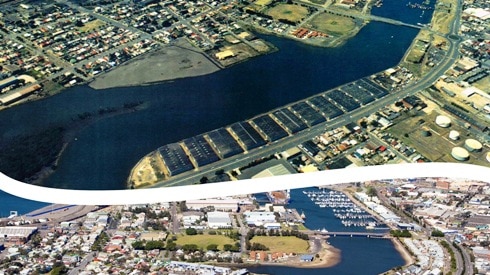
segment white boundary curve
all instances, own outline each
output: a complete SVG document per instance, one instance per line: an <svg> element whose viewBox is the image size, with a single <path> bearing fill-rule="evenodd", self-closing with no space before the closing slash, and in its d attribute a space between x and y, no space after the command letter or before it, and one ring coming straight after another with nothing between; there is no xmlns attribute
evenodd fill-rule
<svg viewBox="0 0 490 275"><path fill-rule="evenodd" d="M407 164L396 164L338 169L302 174L295 174L282 176L198 185L128 190L78 190L60 189L37 186L14 180L0 173L0 189L13 195L31 200L50 203L76 205L115 205L138 204L189 200L265 192L269 191L329 185L345 183L387 179L427 177L441 177L490 182L490 168L476 165L453 163L411 163Z"/></svg>

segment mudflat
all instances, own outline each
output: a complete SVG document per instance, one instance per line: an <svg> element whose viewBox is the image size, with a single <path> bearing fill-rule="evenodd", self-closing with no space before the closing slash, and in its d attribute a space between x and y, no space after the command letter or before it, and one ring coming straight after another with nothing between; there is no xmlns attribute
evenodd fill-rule
<svg viewBox="0 0 490 275"><path fill-rule="evenodd" d="M221 69L203 54L197 50L185 39L180 39L173 44L166 46L149 53L139 56L124 64L120 65L114 69L98 77L88 85L95 89L104 89L117 87L136 86L172 80L176 79L203 75L212 73Z"/></svg>

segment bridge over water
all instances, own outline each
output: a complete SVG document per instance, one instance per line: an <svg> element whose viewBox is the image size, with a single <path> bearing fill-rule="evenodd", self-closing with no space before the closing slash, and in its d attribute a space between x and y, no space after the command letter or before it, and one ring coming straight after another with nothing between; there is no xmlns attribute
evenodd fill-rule
<svg viewBox="0 0 490 275"><path fill-rule="evenodd" d="M368 21L377 21L395 25L404 26L418 29L422 29L426 26L422 25L418 25L407 23L397 20L379 16L368 14L353 12L337 10L330 9L326 8L325 10L330 13L339 15L344 16L356 18Z"/></svg>
<svg viewBox="0 0 490 275"><path fill-rule="evenodd" d="M316 231L311 230L304 232L310 235L314 235L322 237L335 237L339 236L350 237L358 237L377 238L389 238L390 234L387 232L358 232L338 231L334 232L324 231Z"/></svg>

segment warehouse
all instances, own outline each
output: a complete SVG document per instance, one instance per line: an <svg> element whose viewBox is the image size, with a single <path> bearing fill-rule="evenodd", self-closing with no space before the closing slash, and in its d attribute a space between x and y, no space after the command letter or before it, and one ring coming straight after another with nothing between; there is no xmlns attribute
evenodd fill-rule
<svg viewBox="0 0 490 275"><path fill-rule="evenodd" d="M8 227L0 227L0 241L2 241L3 242L5 247L8 247L14 245L20 245L25 243L29 240L32 235L38 231L38 227L20 227L10 226Z"/></svg>
<svg viewBox="0 0 490 275"><path fill-rule="evenodd" d="M208 227L214 229L222 229L231 228L232 226L232 222L230 217L228 213L224 212L208 212L207 215L208 223Z"/></svg>

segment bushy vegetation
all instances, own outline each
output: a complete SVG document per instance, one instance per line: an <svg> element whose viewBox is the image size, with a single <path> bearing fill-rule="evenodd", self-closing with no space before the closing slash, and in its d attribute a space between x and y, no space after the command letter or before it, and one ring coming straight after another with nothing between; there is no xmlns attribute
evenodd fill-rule
<svg viewBox="0 0 490 275"><path fill-rule="evenodd" d="M401 237L408 238L412 237L411 233L407 230L390 230L390 234L394 237Z"/></svg>
<svg viewBox="0 0 490 275"><path fill-rule="evenodd" d="M451 263L451 270L454 271L455 271L457 266L456 259L456 258L453 251L450 246L446 241L440 241L441 245L447 250L450 255L451 259L450 261Z"/></svg>
<svg viewBox="0 0 490 275"><path fill-rule="evenodd" d="M431 236L436 237L444 237L444 233L442 231L438 230L434 230L431 232Z"/></svg>

